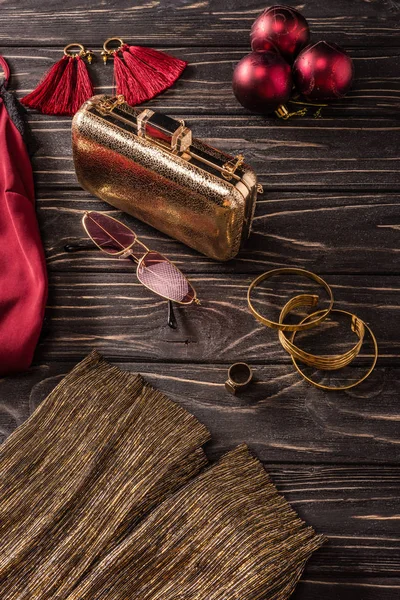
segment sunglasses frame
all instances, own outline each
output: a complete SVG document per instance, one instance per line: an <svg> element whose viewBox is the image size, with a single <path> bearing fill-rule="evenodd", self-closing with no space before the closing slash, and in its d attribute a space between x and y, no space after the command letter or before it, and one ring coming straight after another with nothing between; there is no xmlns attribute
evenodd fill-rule
<svg viewBox="0 0 400 600"><path fill-rule="evenodd" d="M136 275L141 284L159 297L171 302L184 306L188 306L194 303L195 304L200 305L195 288L184 274L175 264L162 254L157 251L149 249L147 246L140 241L136 233L129 227L117 219L104 213L98 213L98 211L85 211L84 215L82 219L82 224L89 238L103 253L110 257L127 258L133 259L136 264ZM188 282L194 293L193 299L189 302L183 302L174 300L156 292L140 280L138 273L142 262L150 252L155 252L161 256L164 260L175 267ZM89 232L86 224L86 220L91 213L100 214L120 224L131 232L134 237L134 241L128 246L122 250L114 253L110 253L104 250L93 238ZM138 261L133 252L129 253L135 243L139 243L146 251ZM109 234L105 229L105 233Z"/></svg>

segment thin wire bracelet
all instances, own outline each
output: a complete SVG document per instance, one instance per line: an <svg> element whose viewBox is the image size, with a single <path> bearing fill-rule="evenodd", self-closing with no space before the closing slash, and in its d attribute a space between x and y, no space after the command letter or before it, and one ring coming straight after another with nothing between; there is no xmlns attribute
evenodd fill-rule
<svg viewBox="0 0 400 600"><path fill-rule="evenodd" d="M331 313L341 313L349 316L353 319L356 319L362 323L366 331L368 332L373 344L374 350L372 358L372 362L366 373L359 379L353 383L340 386L329 386L315 381L305 374L299 366L297 360L293 355L291 356L293 364L298 373L302 376L303 379L315 387L327 391L343 391L351 389L357 386L366 380L371 374L375 368L378 359L379 353L378 343L374 334L370 327L367 324L354 314L344 310L338 309L332 309ZM305 317L301 322L302 323L313 317L322 311L317 311ZM297 333L296 331L292 333L292 342L298 332Z"/></svg>

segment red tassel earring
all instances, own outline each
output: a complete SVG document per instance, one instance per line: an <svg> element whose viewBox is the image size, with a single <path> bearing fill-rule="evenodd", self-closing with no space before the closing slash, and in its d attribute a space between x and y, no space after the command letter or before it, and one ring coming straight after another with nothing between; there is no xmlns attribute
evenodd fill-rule
<svg viewBox="0 0 400 600"><path fill-rule="evenodd" d="M50 115L74 115L83 102L93 96L93 87L84 61L85 57L91 64L94 52L86 50L82 44L68 44L64 49L64 57L49 70L36 88L21 100L24 105ZM74 52L70 49L79 47L79 52Z"/></svg>
<svg viewBox="0 0 400 600"><path fill-rule="evenodd" d="M102 56L105 65L110 57L114 59L114 74L117 94L124 96L127 103L133 105L140 104L151 99L173 85L181 75L188 63L160 51L139 46L130 46L121 39L116 37L107 39L103 46ZM120 46L114 49L109 48L110 42L118 42Z"/></svg>

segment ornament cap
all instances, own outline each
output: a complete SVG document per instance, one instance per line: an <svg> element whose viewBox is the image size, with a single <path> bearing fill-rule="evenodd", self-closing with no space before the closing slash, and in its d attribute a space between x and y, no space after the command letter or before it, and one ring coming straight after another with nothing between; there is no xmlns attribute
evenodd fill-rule
<svg viewBox="0 0 400 600"><path fill-rule="evenodd" d="M288 110L285 105L280 105L275 111L275 112L278 117L283 119L286 120L289 118L290 114Z"/></svg>

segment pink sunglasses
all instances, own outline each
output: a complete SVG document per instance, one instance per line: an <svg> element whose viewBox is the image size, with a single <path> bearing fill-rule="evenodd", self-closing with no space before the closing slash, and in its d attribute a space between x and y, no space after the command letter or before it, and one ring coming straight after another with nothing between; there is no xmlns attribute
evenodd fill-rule
<svg viewBox="0 0 400 600"><path fill-rule="evenodd" d="M182 305L189 305L193 303L200 304L194 289L182 272L170 261L163 255L146 247L131 229L116 219L105 214L91 211L85 213L82 222L86 232L91 239L101 251L110 256L131 260L137 264L136 273L139 280L142 284L153 292L169 301L169 315L168 324L173 328L176 324L171 303L172 301ZM82 249L82 246L67 245L65 250L70 251Z"/></svg>

